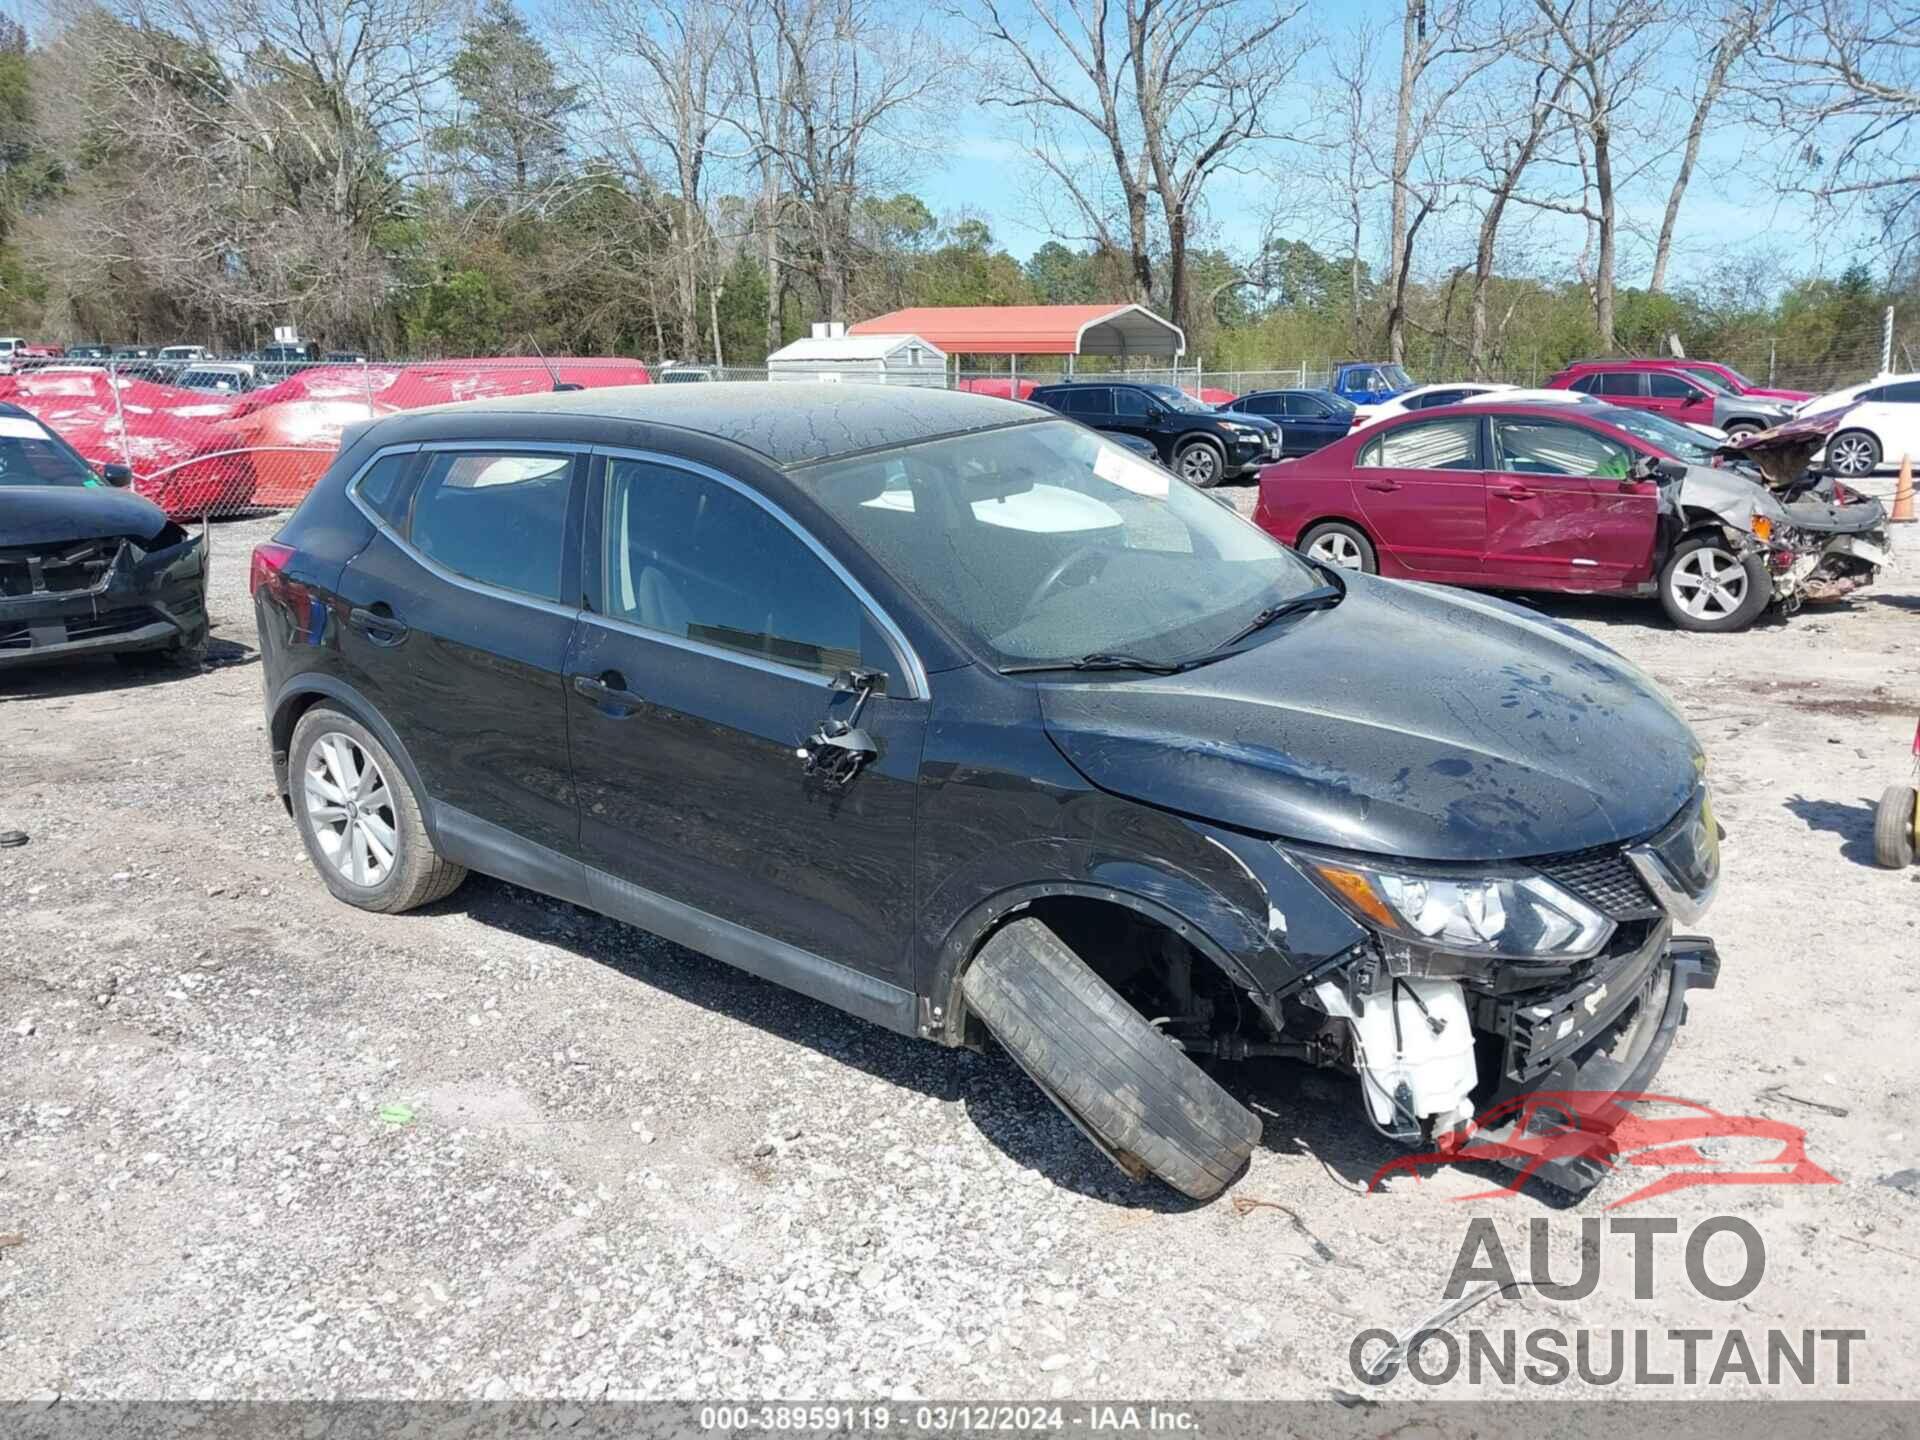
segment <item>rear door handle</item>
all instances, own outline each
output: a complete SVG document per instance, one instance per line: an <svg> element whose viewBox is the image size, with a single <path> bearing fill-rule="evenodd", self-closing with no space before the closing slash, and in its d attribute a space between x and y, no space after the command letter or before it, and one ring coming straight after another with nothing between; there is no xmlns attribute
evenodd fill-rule
<svg viewBox="0 0 1920 1440"><path fill-rule="evenodd" d="M1365 481L1365 487L1374 491L1386 493L1394 492L1402 488L1398 482L1390 480Z"/></svg>
<svg viewBox="0 0 1920 1440"><path fill-rule="evenodd" d="M374 643L389 646L398 644L406 638L410 629L382 605L374 608L354 607L349 610L348 621L351 628L365 635Z"/></svg>
<svg viewBox="0 0 1920 1440"><path fill-rule="evenodd" d="M1492 493L1498 496L1514 500L1529 500L1536 497L1537 492L1525 486L1510 486L1508 487L1496 487Z"/></svg>
<svg viewBox="0 0 1920 1440"><path fill-rule="evenodd" d="M625 718L633 709L645 703L643 697L625 688L625 679L619 673L609 671L598 677L575 675L572 679L573 688L580 695L596 704L623 711L614 718Z"/></svg>

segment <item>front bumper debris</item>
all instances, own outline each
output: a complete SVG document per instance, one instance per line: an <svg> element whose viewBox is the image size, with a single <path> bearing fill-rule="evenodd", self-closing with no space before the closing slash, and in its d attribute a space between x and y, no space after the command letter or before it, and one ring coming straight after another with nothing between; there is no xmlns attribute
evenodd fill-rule
<svg viewBox="0 0 1920 1440"><path fill-rule="evenodd" d="M194 642L206 633L206 535L187 535L149 550L129 538L0 549L0 669L97 654L163 649Z"/></svg>

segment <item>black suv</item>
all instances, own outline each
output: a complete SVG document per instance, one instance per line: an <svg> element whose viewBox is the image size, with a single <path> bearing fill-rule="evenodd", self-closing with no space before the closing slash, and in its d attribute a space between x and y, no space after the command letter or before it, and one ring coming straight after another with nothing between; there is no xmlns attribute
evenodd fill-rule
<svg viewBox="0 0 1920 1440"><path fill-rule="evenodd" d="M1173 385L1087 381L1039 387L1031 392L1030 399L1097 430L1134 436L1153 444L1162 462L1190 483L1205 488L1250 472L1282 457L1281 426L1263 417L1218 412Z"/></svg>
<svg viewBox="0 0 1920 1440"><path fill-rule="evenodd" d="M1663 696L1601 644L1498 600L1316 567L1152 463L1030 405L943 390L714 383L519 396L393 416L349 432L334 466L251 565L276 782L320 877L346 903L391 913L444 898L472 868L622 919L894 1030L949 1046L1001 1044L1120 1166L1206 1198L1233 1180L1261 1125L1201 1064L1276 1055L1356 1074L1364 1117L1393 1140L1420 1146L1531 1090L1643 1090L1685 1013L1684 993L1715 978L1712 943L1672 934L1703 908L1717 883L1717 838L1693 735Z"/></svg>

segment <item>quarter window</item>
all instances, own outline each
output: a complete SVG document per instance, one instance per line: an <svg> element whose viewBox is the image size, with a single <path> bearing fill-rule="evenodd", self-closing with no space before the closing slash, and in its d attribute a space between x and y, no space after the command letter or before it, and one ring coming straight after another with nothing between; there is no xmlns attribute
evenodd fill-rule
<svg viewBox="0 0 1920 1440"><path fill-rule="evenodd" d="M358 498L397 531L404 527L407 505L408 488L405 482L417 456L413 451L386 455L377 460L360 477L354 486Z"/></svg>
<svg viewBox="0 0 1920 1440"><path fill-rule="evenodd" d="M608 466L603 569L606 613L649 630L827 675L860 664L865 623L862 605L830 568L765 508L727 486L702 476L646 462L612 459Z"/></svg>
<svg viewBox="0 0 1920 1440"><path fill-rule="evenodd" d="M1920 403L1920 381L1906 381L1883 386L1882 400L1895 403Z"/></svg>
<svg viewBox="0 0 1920 1440"><path fill-rule="evenodd" d="M1479 470L1479 420L1473 416L1425 421L1400 426L1383 435L1361 452L1357 463L1364 467L1439 470Z"/></svg>
<svg viewBox="0 0 1920 1440"><path fill-rule="evenodd" d="M560 599L563 544L573 467L569 454L459 451L433 453L414 500L408 538L417 550L454 573L485 584L550 601Z"/></svg>

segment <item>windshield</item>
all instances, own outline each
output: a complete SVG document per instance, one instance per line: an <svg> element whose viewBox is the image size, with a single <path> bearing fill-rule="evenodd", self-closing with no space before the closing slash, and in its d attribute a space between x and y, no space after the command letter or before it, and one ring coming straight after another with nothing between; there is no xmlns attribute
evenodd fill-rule
<svg viewBox="0 0 1920 1440"><path fill-rule="evenodd" d="M1145 387L1154 397L1170 408L1179 411L1194 413L1211 413L1213 407L1173 386L1156 385Z"/></svg>
<svg viewBox="0 0 1920 1440"><path fill-rule="evenodd" d="M1691 464L1709 464L1718 447L1711 439L1690 427L1654 413L1618 406L1608 406L1604 417L1609 424L1655 447L1675 459Z"/></svg>
<svg viewBox="0 0 1920 1440"><path fill-rule="evenodd" d="M1390 389L1409 389L1414 387L1415 382L1404 368L1397 364L1390 364L1379 367L1379 373Z"/></svg>
<svg viewBox="0 0 1920 1440"><path fill-rule="evenodd" d="M971 638L1000 666L1121 653L1161 664L1186 660L1220 645L1267 607L1319 587L1319 579L1297 556L1215 500L1077 424L1052 421L951 438L801 470L795 476L896 579Z"/></svg>
<svg viewBox="0 0 1920 1440"><path fill-rule="evenodd" d="M0 488L39 486L103 487L104 483L76 455L33 420L15 416L0 416Z"/></svg>

